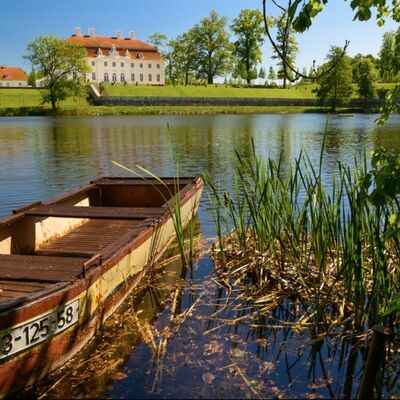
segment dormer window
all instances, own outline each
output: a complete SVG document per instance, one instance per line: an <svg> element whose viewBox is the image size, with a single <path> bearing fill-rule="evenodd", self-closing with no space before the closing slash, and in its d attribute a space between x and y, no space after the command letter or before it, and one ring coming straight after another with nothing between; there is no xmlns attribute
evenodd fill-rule
<svg viewBox="0 0 400 400"><path fill-rule="evenodd" d="M130 58L131 57L129 52L127 48L125 52L125 57L128 58Z"/></svg>
<svg viewBox="0 0 400 400"><path fill-rule="evenodd" d="M111 57L119 57L119 54L117 50L116 49L115 45L112 45L109 55Z"/></svg>
<svg viewBox="0 0 400 400"><path fill-rule="evenodd" d="M101 48L98 48L96 54L97 52L97 56L103 56L103 54Z"/></svg>
<svg viewBox="0 0 400 400"><path fill-rule="evenodd" d="M137 55L138 60L139 59L142 59L143 57L143 53L139 52Z"/></svg>

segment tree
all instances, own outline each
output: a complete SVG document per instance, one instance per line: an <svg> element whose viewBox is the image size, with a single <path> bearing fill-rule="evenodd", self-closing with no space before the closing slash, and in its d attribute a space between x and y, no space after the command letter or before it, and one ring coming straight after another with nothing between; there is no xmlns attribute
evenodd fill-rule
<svg viewBox="0 0 400 400"><path fill-rule="evenodd" d="M259 70L258 77L262 82L263 84L265 81L266 77L266 73L265 69L261 66Z"/></svg>
<svg viewBox="0 0 400 400"><path fill-rule="evenodd" d="M44 78L43 88L41 88L42 104L50 102L54 114L58 107L59 102L73 95L80 95L84 93L83 83L85 80L85 75L89 70L87 63L87 52L83 47L74 43L68 42L53 36L40 36L27 45L27 53L24 57L30 61L33 68L39 72Z"/></svg>
<svg viewBox="0 0 400 400"><path fill-rule="evenodd" d="M246 80L248 86L252 80L257 78L257 72L256 65L262 61L262 56L261 47L264 41L263 34L263 26L262 28L263 17L260 10L242 9L238 17L234 19L231 28L236 35L237 39L234 43L234 48L233 53L236 57L238 66L237 70L240 71L242 79Z"/></svg>
<svg viewBox="0 0 400 400"><path fill-rule="evenodd" d="M385 32L382 39L382 43L379 54L379 68L380 74L382 81L387 82L392 82L395 77L395 34L392 32Z"/></svg>
<svg viewBox="0 0 400 400"><path fill-rule="evenodd" d="M227 21L226 17L219 17L216 11L211 11L209 17L202 20L192 28L192 33L196 43L197 71L200 77L205 77L208 83L212 84L215 77L224 75L232 69L232 46L229 40L229 36L225 29Z"/></svg>
<svg viewBox="0 0 400 400"><path fill-rule="evenodd" d="M35 70L32 70L28 77L28 85L31 87L36 88L36 84L37 76Z"/></svg>
<svg viewBox="0 0 400 400"><path fill-rule="evenodd" d="M194 34L193 30L189 30L189 31L180 35L175 39L171 41L171 61L175 74L175 80L183 80L184 84L187 85L189 84L189 79L191 75L195 74L197 67L198 60L197 45Z"/></svg>
<svg viewBox="0 0 400 400"><path fill-rule="evenodd" d="M368 56L362 58L358 64L358 71L357 78L356 82L358 86L358 93L361 98L364 99L364 107L368 109L368 100L372 98L376 95L376 83L378 79L378 73L376 68L373 62Z"/></svg>
<svg viewBox="0 0 400 400"><path fill-rule="evenodd" d="M398 74L400 71L400 28L398 28L397 31L394 32L394 55L393 66L396 74Z"/></svg>
<svg viewBox="0 0 400 400"><path fill-rule="evenodd" d="M378 26L382 26L386 19L392 19L397 22L400 22L400 0L353 0L349 2L351 7L355 12L354 20L365 21L371 19L372 15L376 15L377 22ZM286 10L288 15L288 26L292 26L296 32L303 32L311 26L314 18L323 10L329 0L288 0L288 6ZM400 105L392 100L400 96L400 84L397 84L394 88L388 91L382 109L382 114L378 121L379 126L383 124L391 113L396 112L400 112ZM262 0L265 31L272 45L274 44L268 28L266 13L266 8L267 0ZM284 9L274 0L271 1L281 9ZM348 43L347 41L342 53L344 56ZM280 58L284 60L284 57L280 53Z"/></svg>
<svg viewBox="0 0 400 400"><path fill-rule="evenodd" d="M342 55L342 49L333 45L327 57L328 61L321 67L322 71L321 71L316 92L317 97L321 100L321 105L329 105L332 112L336 111L336 107L344 104L349 101L352 93L352 74L351 61L350 57ZM324 73L324 70L330 72Z"/></svg>
<svg viewBox="0 0 400 400"><path fill-rule="evenodd" d="M274 84L276 79L276 73L273 67L271 66L270 66L268 74L268 78L269 84L270 85Z"/></svg>
<svg viewBox="0 0 400 400"><path fill-rule="evenodd" d="M288 67L288 63L293 69L294 67L295 61L298 50L297 42L294 36L294 33L290 25L288 27L286 13L282 13L280 17L273 20L277 28L276 43L277 49L273 49L275 54L271 58L277 59L279 68L277 74L278 79L283 79L283 88L286 88L287 84L287 80L294 81L296 77L292 69ZM283 55L283 60L280 56L279 53Z"/></svg>
<svg viewBox="0 0 400 400"><path fill-rule="evenodd" d="M287 5L286 7L276 0L270 0L282 13L286 15L285 28L285 33L292 29L296 32L301 33L308 29L312 24L313 20L324 8L329 0L287 0ZM376 11L376 16L378 25L383 25L386 18L392 18L399 23L400 19L400 0L352 0L350 4L352 8L356 13L354 18L363 21L369 20L372 15L372 11ZM287 69L295 73L296 77L317 79L318 75L314 74L309 76L304 76L290 64L285 54L280 51L270 31L267 14L267 0L262 0L264 24L266 34L275 51ZM341 54L344 55L349 44L347 40ZM284 34L284 42L289 37Z"/></svg>
<svg viewBox="0 0 400 400"><path fill-rule="evenodd" d="M303 66L301 74L306 78L301 78L300 84L303 85L307 85L313 82L312 81L312 80L306 77L311 76L311 75L308 71L307 73L307 68Z"/></svg>
<svg viewBox="0 0 400 400"><path fill-rule="evenodd" d="M164 59L164 68L166 81L175 85L177 81L177 77L176 64L175 59L173 54L173 40L169 40L167 36L164 33L156 32L153 34L148 36L148 43L155 47Z"/></svg>
<svg viewBox="0 0 400 400"><path fill-rule="evenodd" d="M148 43L157 48L158 51L162 57L166 58L168 51L167 49L168 45L168 38L165 34L158 32L157 32L149 36L148 37Z"/></svg>

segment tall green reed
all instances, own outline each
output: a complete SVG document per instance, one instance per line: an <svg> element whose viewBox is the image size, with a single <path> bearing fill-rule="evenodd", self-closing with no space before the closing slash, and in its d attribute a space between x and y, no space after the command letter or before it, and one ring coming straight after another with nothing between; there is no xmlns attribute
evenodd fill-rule
<svg viewBox="0 0 400 400"><path fill-rule="evenodd" d="M397 311L394 301L399 298L398 275L394 266L400 262L399 234L390 229L389 221L398 208L398 202L396 197L382 205L375 204L371 197L377 183L368 168L366 155L352 167L339 163L330 185L325 182L323 176L323 160L324 146L322 146L319 162L316 167L306 153L301 152L291 165L284 168L282 153L277 161L257 157L254 145L251 159L245 159L236 151L234 189L232 193L220 193L216 184L207 176L207 183L213 196L219 247L225 261L228 257L228 243L242 253L238 263L248 265L245 276L259 288L268 288L271 284L271 274L279 277L278 281L289 281L289 286L303 306L303 310L314 327L326 327L333 321L350 321L353 328L362 329L374 323L388 323Z"/></svg>

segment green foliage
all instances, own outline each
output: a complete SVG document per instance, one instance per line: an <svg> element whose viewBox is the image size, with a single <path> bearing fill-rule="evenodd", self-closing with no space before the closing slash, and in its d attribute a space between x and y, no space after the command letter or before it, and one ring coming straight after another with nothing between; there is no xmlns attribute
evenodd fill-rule
<svg viewBox="0 0 400 400"><path fill-rule="evenodd" d="M376 206L383 206L393 201L397 201L397 197L400 193L400 155L396 153L390 152L386 149L379 149L373 153L372 157L371 166L372 166L371 175L375 183L375 187L370 196Z"/></svg>
<svg viewBox="0 0 400 400"><path fill-rule="evenodd" d="M385 32L383 36L382 43L379 54L379 69L381 78L383 82L393 82L395 78L396 72L395 47L396 49L396 37L394 32Z"/></svg>
<svg viewBox="0 0 400 400"><path fill-rule="evenodd" d="M395 112L400 113L400 105L397 99L400 98L400 83L392 89L387 90L384 102L381 108L381 115L377 121L378 125L383 125L387 120L390 114L395 113Z"/></svg>
<svg viewBox="0 0 400 400"><path fill-rule="evenodd" d="M226 30L227 18L218 16L217 12L213 10L208 17L204 18L192 28L191 33L196 44L197 73L200 78L205 78L209 84L213 84L214 78L218 76L223 76L232 69L232 64L233 60L232 53L232 45L229 40L229 36Z"/></svg>
<svg viewBox="0 0 400 400"><path fill-rule="evenodd" d="M258 75L258 79L259 78L263 80L265 80L266 76L266 72L264 68L262 67L260 67Z"/></svg>
<svg viewBox="0 0 400 400"><path fill-rule="evenodd" d="M36 88L36 84L37 76L35 71L33 70L32 70L28 77L28 85L34 88Z"/></svg>
<svg viewBox="0 0 400 400"><path fill-rule="evenodd" d="M280 53L283 57L283 60L275 50L272 58L278 60L278 65L277 78L283 80L283 88L286 88L287 80L293 81L295 77L293 71L286 65L289 64L293 69L295 65L296 56L298 52L298 46L291 24L287 24L287 13L282 13L279 18L271 19L277 28L276 41L277 47Z"/></svg>
<svg viewBox="0 0 400 400"><path fill-rule="evenodd" d="M168 38L165 34L158 32L156 32L148 37L148 43L157 48L158 52L162 55L160 56L166 57L168 52L167 48L168 44Z"/></svg>
<svg viewBox="0 0 400 400"><path fill-rule="evenodd" d="M268 76L269 84L273 84L275 82L276 78L276 73L273 67L271 65L269 68Z"/></svg>
<svg viewBox="0 0 400 400"><path fill-rule="evenodd" d="M357 84L359 97L365 100L365 108L367 105L368 99L371 99L375 97L377 92L376 87L376 83L378 80L378 73L376 68L373 62L369 57L362 57L357 63L357 72L355 81Z"/></svg>
<svg viewBox="0 0 400 400"><path fill-rule="evenodd" d="M183 83L187 86L190 82L190 77L195 75L198 64L197 45L195 36L193 30L189 30L189 31L178 36L170 42L171 50L171 57L170 64L172 67L171 72L171 79L174 84Z"/></svg>
<svg viewBox="0 0 400 400"><path fill-rule="evenodd" d="M234 19L231 28L238 39L234 42L234 48L233 53L236 57L237 61L239 76L250 84L253 79L257 78L257 74L256 65L262 61L262 56L261 47L263 43L263 18L262 13L258 10L242 9L238 17Z"/></svg>
<svg viewBox="0 0 400 400"><path fill-rule="evenodd" d="M343 56L342 51L339 47L333 46L327 56L328 61L321 68L320 74L321 76L318 82L318 87L316 91L316 95L320 99L323 106L330 106L331 111L335 111L337 107L344 104L349 101L352 93L352 76L351 59L347 56Z"/></svg>
<svg viewBox="0 0 400 400"><path fill-rule="evenodd" d="M267 293L283 293L298 300L307 319L316 332L337 326L342 329L358 329L362 331L377 323L389 326L398 321L400 305L398 264L400 260L399 230L388 225L392 214L400 209L396 196L400 189L400 157L377 152L373 157L372 170L368 171L366 156L351 167L340 163L332 183L326 186L323 182L323 146L317 167L304 152L290 166L284 166L282 153L278 161L257 157L253 143L253 158L244 160L237 152L234 191L222 193L212 181L208 180L213 198L215 220L223 271L231 275L233 281L249 282L260 297ZM374 192L378 189L385 191L384 201L375 201ZM230 258L230 254L237 254L237 258ZM397 175L396 182L391 181Z"/></svg>
<svg viewBox="0 0 400 400"><path fill-rule="evenodd" d="M351 0L350 5L355 13L354 19L361 21L369 20L372 16L372 11L376 11L376 17L378 25L382 26L387 18L393 18L396 22L400 21L400 4L398 0ZM296 0L291 2L288 12L293 22L293 28L298 32L303 32L311 26L314 18L323 10L328 1L329 0Z"/></svg>
<svg viewBox="0 0 400 400"><path fill-rule="evenodd" d="M74 95L78 96L84 94L83 84L85 80L85 73L89 71L86 59L87 53L83 47L76 44L68 42L53 36L40 36L36 39L28 44L25 58L29 60L34 68L40 72L44 77L43 88L41 89L42 99L42 103L50 103L54 113L60 101Z"/></svg>

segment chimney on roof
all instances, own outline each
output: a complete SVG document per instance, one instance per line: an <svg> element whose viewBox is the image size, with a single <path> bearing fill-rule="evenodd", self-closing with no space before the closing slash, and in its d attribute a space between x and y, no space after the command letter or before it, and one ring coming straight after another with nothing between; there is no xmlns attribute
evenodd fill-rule
<svg viewBox="0 0 400 400"><path fill-rule="evenodd" d="M133 40L134 39L136 39L135 32L133 31L129 31L129 38Z"/></svg>
<svg viewBox="0 0 400 400"><path fill-rule="evenodd" d="M116 36L117 38L121 38L122 36L122 30L116 30Z"/></svg>
<svg viewBox="0 0 400 400"><path fill-rule="evenodd" d="M95 29L93 28L89 28L88 31L90 37L94 37L95 35Z"/></svg>
<svg viewBox="0 0 400 400"><path fill-rule="evenodd" d="M75 36L82 36L81 29L79 26L76 26L74 30Z"/></svg>

